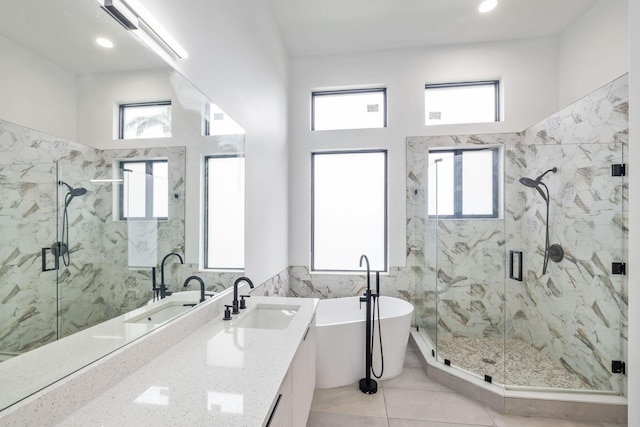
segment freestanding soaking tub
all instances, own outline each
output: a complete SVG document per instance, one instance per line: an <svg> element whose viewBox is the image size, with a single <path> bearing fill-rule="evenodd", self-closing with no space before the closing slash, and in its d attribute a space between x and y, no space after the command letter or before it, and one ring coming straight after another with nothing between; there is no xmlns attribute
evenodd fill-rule
<svg viewBox="0 0 640 427"><path fill-rule="evenodd" d="M365 319L366 307L364 303L360 304L359 296L322 300L318 303L316 322L316 388L333 388L356 383L365 376ZM397 298L383 296L379 297L382 341L384 360L384 370L381 380L399 376L402 372L414 308L412 304ZM376 374L380 374L381 366L380 347L378 331L378 311L376 306L376 315L372 365Z"/></svg>

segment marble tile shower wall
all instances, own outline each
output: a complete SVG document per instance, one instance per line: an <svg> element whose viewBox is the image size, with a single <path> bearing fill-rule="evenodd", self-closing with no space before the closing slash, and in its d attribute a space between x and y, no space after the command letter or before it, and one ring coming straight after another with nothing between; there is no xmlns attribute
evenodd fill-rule
<svg viewBox="0 0 640 427"><path fill-rule="evenodd" d="M0 121L0 150L3 154L0 163L0 233L2 240L0 255L0 352L11 354L21 353L56 339L59 320L59 335L64 336L140 306L152 297L150 269L128 269L128 223L112 221L112 184L95 185L88 182L91 178L110 178L114 159L142 157L161 157L169 159L170 192L179 196L169 198L170 221L157 223L158 256L173 251L184 253L184 185L185 147L138 150L99 150L63 140L7 122ZM70 267L65 267L61 262L56 284L56 271L41 271L41 248L49 247L57 240L56 229L60 230L65 191L55 184L59 178L76 187L85 187L89 192L76 198L69 206L69 239L72 252ZM173 264L168 270L170 274L183 272ZM54 267L53 256L49 255L48 268ZM56 207L60 213L56 218Z"/></svg>
<svg viewBox="0 0 640 427"><path fill-rule="evenodd" d="M69 217L70 240L73 252L71 266L61 270L59 300L62 337L136 308L152 298L150 269L133 267L129 270L129 250L141 246L151 248L151 254L160 257L174 250L184 255L184 205L185 147L162 148L115 150L98 151L99 159L98 163L74 162L66 167L64 162L61 167L63 178L67 169L71 175L73 182L83 183L90 191L82 201L75 201ZM169 167L169 193L178 197L169 197L169 220L146 223L113 221L113 184L90 184L87 177L112 177L113 162L119 159L136 159L167 158ZM137 242L132 227L149 227L157 236L151 242L145 237ZM157 259L152 258L148 261L153 264Z"/></svg>
<svg viewBox="0 0 640 427"><path fill-rule="evenodd" d="M423 327L434 339L436 327L440 336L468 336L498 339L504 336L505 324L504 278L506 274L504 221L497 219L454 220L450 219L437 221L427 216L428 153L430 148L441 147L454 147L509 146L517 143L522 139L517 133L509 134L424 137L407 137L407 264L414 272L415 285L416 325Z"/></svg>
<svg viewBox="0 0 640 427"><path fill-rule="evenodd" d="M592 387L602 390L624 391L623 376L611 373L611 360L626 360L627 322L627 282L625 276L612 274L611 263L627 260L628 224L628 185L625 177L611 177L611 164L622 163L628 142L628 79L625 75L525 131L520 145L510 147L505 177L507 192L506 220L509 245L519 245L524 254L524 282L507 281L507 333L545 351L551 358L577 374ZM550 243L560 244L565 252L565 259L559 263L550 262L547 274L542 276L542 256L544 249L544 203L534 190L518 185L517 179L523 176L534 177L555 165L559 172L544 177L550 191Z"/></svg>
<svg viewBox="0 0 640 427"><path fill-rule="evenodd" d="M50 247L56 240L56 228L59 222L55 215L58 204L57 161L99 163L99 158L97 150L64 141L8 122L0 121L0 149L2 153L1 169L0 225L3 245L0 251L0 302L2 306L0 313L0 351L11 354L25 351L56 339L57 333L56 313L57 309L56 271L42 271L41 258L41 248ZM70 223L77 221L78 216L74 215ZM51 259L47 268L54 267Z"/></svg>

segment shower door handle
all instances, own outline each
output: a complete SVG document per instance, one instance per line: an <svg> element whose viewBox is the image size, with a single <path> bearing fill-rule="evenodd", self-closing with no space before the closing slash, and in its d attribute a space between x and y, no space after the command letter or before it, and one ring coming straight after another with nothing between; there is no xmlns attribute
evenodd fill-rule
<svg viewBox="0 0 640 427"><path fill-rule="evenodd" d="M44 247L46 248L42 248L41 254L42 264L42 272L58 270L59 268L59 258L56 253L55 260L55 267L53 268L47 268L47 260L46 262L47 252L52 248L50 248Z"/></svg>

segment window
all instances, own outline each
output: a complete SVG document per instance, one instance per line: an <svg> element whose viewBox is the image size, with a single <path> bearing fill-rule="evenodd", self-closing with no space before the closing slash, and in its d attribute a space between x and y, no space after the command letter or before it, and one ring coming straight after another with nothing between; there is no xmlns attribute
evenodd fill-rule
<svg viewBox="0 0 640 427"><path fill-rule="evenodd" d="M121 175L123 179L122 190L120 194L120 220L135 219L168 219L168 160L156 160L124 161L120 162Z"/></svg>
<svg viewBox="0 0 640 427"><path fill-rule="evenodd" d="M316 131L321 130L355 129L368 128L382 128L387 126L386 113L386 89L360 89L312 92L312 118L311 129Z"/></svg>
<svg viewBox="0 0 640 427"><path fill-rule="evenodd" d="M500 120L499 115L499 81L486 81L461 83L429 84L425 85L425 125L450 124L495 122Z"/></svg>
<svg viewBox="0 0 640 427"><path fill-rule="evenodd" d="M362 254L367 254L372 270L387 271L387 155L385 150L368 151L312 153L312 229L311 270L316 271L363 271L358 262Z"/></svg>
<svg viewBox="0 0 640 427"><path fill-rule="evenodd" d="M430 216L437 216L441 218L497 218L499 206L499 148L495 147L487 149L461 149L429 150L428 190L428 212Z"/></svg>
<svg viewBox="0 0 640 427"><path fill-rule="evenodd" d="M160 102L127 104L120 105L119 112L119 139L125 139L148 138L156 138L171 137L172 132L171 119L171 101L164 101Z"/></svg>
<svg viewBox="0 0 640 427"><path fill-rule="evenodd" d="M244 223L245 217L244 176L244 157L233 155L205 156L205 243L204 253L205 269L227 269L240 270L244 268Z"/></svg>
<svg viewBox="0 0 640 427"><path fill-rule="evenodd" d="M205 108L204 121L204 130L203 134L206 136L215 135L236 135L245 134L245 130L230 116L227 114L219 107L215 104L211 103L207 103Z"/></svg>

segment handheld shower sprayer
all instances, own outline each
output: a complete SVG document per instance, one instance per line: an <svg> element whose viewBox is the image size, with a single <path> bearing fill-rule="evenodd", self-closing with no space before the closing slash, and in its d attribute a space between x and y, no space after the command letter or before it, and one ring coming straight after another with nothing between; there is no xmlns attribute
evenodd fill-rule
<svg viewBox="0 0 640 427"><path fill-rule="evenodd" d="M86 189L82 187L74 188L65 182L60 180L58 185L63 185L67 187L69 191L65 197L65 207L67 207L70 203L73 198L76 197L84 195L87 191Z"/></svg>
<svg viewBox="0 0 640 427"><path fill-rule="evenodd" d="M545 237L545 243L543 267L543 274L546 274L550 253L552 253L551 258L553 261L558 262L562 260L564 252L560 246L556 244L552 245L549 244L549 208L550 196L548 187L542 182L542 178L550 172L556 173L558 169L555 167L549 169L540 175L535 179L524 177L520 178L519 182L527 187L536 189L546 203L546 221L545 226L546 230Z"/></svg>
<svg viewBox="0 0 640 427"><path fill-rule="evenodd" d="M74 188L60 179L57 183L61 186L63 185L67 187L68 191L65 196L62 223L61 241L55 243L52 250L56 256L61 256L65 266L70 266L69 241L69 222L67 209L74 197L78 197L87 193L86 188L82 187Z"/></svg>

